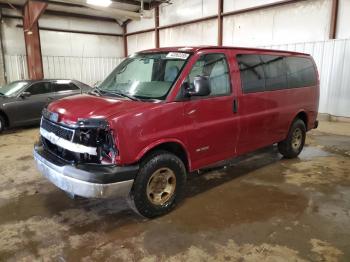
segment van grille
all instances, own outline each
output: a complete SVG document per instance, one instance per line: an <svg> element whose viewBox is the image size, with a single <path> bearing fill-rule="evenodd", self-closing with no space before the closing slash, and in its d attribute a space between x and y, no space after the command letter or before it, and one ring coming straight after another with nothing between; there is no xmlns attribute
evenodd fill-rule
<svg viewBox="0 0 350 262"><path fill-rule="evenodd" d="M44 118L42 118L41 127L42 128L49 132L51 132L55 134L57 136L66 140L71 141L73 137L74 131L60 126L53 123Z"/></svg>

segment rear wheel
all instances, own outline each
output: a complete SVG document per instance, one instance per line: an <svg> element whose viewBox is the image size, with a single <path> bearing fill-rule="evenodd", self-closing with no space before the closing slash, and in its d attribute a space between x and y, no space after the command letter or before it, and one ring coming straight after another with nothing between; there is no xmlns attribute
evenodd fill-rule
<svg viewBox="0 0 350 262"><path fill-rule="evenodd" d="M300 119L296 119L293 123L289 131L287 138L283 141L279 143L278 144L278 148L280 153L286 158L294 158L298 156L304 147L306 135L306 127L304 122Z"/></svg>
<svg viewBox="0 0 350 262"><path fill-rule="evenodd" d="M0 115L0 133L5 129L5 125L6 123L4 117Z"/></svg>
<svg viewBox="0 0 350 262"><path fill-rule="evenodd" d="M152 218L163 215L171 211L181 199L183 195L184 188L186 181L186 170L182 161L176 156L166 151L157 151L145 159L141 164L140 170L135 180L131 194L132 204L141 215L148 218Z"/></svg>

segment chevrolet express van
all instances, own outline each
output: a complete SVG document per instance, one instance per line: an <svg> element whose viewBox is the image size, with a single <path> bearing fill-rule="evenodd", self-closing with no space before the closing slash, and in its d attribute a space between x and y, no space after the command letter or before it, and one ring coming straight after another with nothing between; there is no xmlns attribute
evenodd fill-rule
<svg viewBox="0 0 350 262"><path fill-rule="evenodd" d="M309 54L272 50L210 46L206 47L185 47L153 49L140 52L127 58L92 92L62 99L51 103L43 112L40 130L41 140L34 148L34 156L40 172L59 188L73 195L91 198L129 196L140 215L151 218L162 215L173 209L182 197L188 173L207 167L219 162L233 158L272 144L277 143L279 151L285 158L296 158L303 148L307 131L317 127L317 118L319 95L319 79L315 63Z"/></svg>

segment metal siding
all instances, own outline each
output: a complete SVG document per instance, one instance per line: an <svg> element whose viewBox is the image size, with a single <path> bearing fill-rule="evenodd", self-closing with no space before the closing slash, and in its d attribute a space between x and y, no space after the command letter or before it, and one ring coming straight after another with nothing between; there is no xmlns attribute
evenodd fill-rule
<svg viewBox="0 0 350 262"><path fill-rule="evenodd" d="M282 50L297 51L308 53L312 55L317 65L320 77L320 100L319 113L327 113L336 116L350 117L350 39L337 39L335 40L330 40L318 42L312 42L281 45L264 46L265 48L269 48Z"/></svg>
<svg viewBox="0 0 350 262"><path fill-rule="evenodd" d="M43 56L44 77L47 79L63 78L61 79L75 79L90 85L93 85L98 82L104 80L107 76L124 58L110 57L74 57L52 56ZM8 83L17 80L28 79L28 74L27 70L26 57L25 55L5 55L5 63Z"/></svg>

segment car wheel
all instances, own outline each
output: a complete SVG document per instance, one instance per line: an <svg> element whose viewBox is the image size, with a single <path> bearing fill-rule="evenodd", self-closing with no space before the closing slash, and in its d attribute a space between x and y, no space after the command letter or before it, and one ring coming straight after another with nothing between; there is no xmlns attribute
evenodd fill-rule
<svg viewBox="0 0 350 262"><path fill-rule="evenodd" d="M287 137L285 140L278 143L278 148L280 153L286 158L294 158L298 156L304 147L306 135L306 127L304 122L300 119L296 119L293 123L290 129Z"/></svg>
<svg viewBox="0 0 350 262"><path fill-rule="evenodd" d="M147 218L152 218L163 215L171 211L182 198L186 181L186 169L183 162L176 156L166 151L157 151L153 153L143 161L142 161L140 170L135 180L131 193L131 198L133 206L135 207L138 213Z"/></svg>
<svg viewBox="0 0 350 262"><path fill-rule="evenodd" d="M4 117L0 115L0 134L5 128L6 123Z"/></svg>

